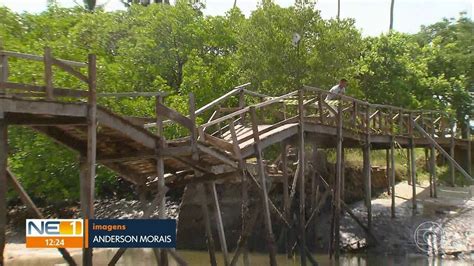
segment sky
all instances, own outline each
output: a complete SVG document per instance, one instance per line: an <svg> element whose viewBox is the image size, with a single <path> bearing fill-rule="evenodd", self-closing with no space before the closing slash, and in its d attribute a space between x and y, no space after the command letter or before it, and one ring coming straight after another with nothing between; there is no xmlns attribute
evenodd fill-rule
<svg viewBox="0 0 474 266"><path fill-rule="evenodd" d="M418 31L421 25L428 25L437 22L444 18L458 18L460 12L466 12L468 17L472 18L474 6L474 0L395 0L394 19L394 29L401 32L414 33ZM341 17L355 18L356 23L356 27L362 30L363 35L368 36L374 36L388 31L389 23L390 0L341 0ZM0 0L0 5L6 6L12 10L18 12L31 12L36 13L45 10L47 0ZM205 0L206 8L203 12L207 15L222 15L232 7L234 0ZM316 6L321 12L322 17L328 19L336 16L337 10L337 0L318 0ZM259 0L237 0L238 7L248 16L257 6ZM99 4L105 4L106 10L110 10L125 9L120 0L97 0ZM57 0L61 6L70 7L82 2L82 0ZM275 0L275 2L281 6L286 7L293 4L295 0Z"/></svg>

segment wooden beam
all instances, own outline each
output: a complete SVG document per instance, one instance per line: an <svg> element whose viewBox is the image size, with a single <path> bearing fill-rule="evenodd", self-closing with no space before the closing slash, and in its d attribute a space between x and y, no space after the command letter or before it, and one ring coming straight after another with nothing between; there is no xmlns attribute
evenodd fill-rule
<svg viewBox="0 0 474 266"><path fill-rule="evenodd" d="M0 88L10 89L23 91L27 91L29 93L12 93L12 95L17 95L20 97L45 97L46 93L46 86L41 86L29 84L25 84L10 82L5 81L5 82L0 81ZM60 88L56 87L52 89L52 90L55 97L65 97L82 98L87 97L87 91L77 90L79 89Z"/></svg>
<svg viewBox="0 0 474 266"><path fill-rule="evenodd" d="M34 101L15 99L0 98L0 103L5 113L27 113L31 114L54 115L60 116L83 117L87 117L88 108L86 104L68 103Z"/></svg>
<svg viewBox="0 0 474 266"><path fill-rule="evenodd" d="M60 60L50 57L50 65L51 63L57 66L63 70L76 77L82 81L86 83L88 83L88 77L85 76L85 75L80 72L76 70L71 66L65 63Z"/></svg>
<svg viewBox="0 0 474 266"><path fill-rule="evenodd" d="M230 143L224 140L205 133L205 141L211 144L212 145L229 152L233 152L233 145Z"/></svg>
<svg viewBox="0 0 474 266"><path fill-rule="evenodd" d="M42 126L65 125L87 125L87 119L84 117L72 117L56 116L52 117L36 116L26 114L18 113L9 113L5 115L6 122L11 125L19 125L38 126Z"/></svg>
<svg viewBox="0 0 474 266"><path fill-rule="evenodd" d="M4 251L6 243L6 237L7 215L7 170L8 148L8 126L3 118L4 117L0 117L0 265L5 265ZM0 115L4 116L2 112Z"/></svg>
<svg viewBox="0 0 474 266"><path fill-rule="evenodd" d="M163 97L158 96L155 103L156 108L155 111L157 130L157 134L159 138L155 143L156 147L155 151L157 155L156 161L157 183L158 195L160 195L160 198L158 198L158 216L161 220L166 218L166 206L165 197L167 189L166 187L164 173L164 163L163 156L160 155L159 152L166 149L164 136L163 123L163 116L166 116L164 112L166 110L163 104ZM162 249L156 249L157 261L158 266L168 266L168 259L166 251Z"/></svg>
<svg viewBox="0 0 474 266"><path fill-rule="evenodd" d="M198 115L206 111L210 108L216 105L230 97L237 94L238 93L244 88L247 86L248 86L252 83L246 83L236 87L227 93L218 98L202 107L197 110L196 110L195 114Z"/></svg>
<svg viewBox="0 0 474 266"><path fill-rule="evenodd" d="M255 155L256 155L258 167L258 174L260 178L260 182L262 187L262 194L263 206L265 211L264 218L266 232L268 251L269 249L270 265L275 266L277 265L276 256L276 249L274 237L273 235L271 219L269 205L269 198L267 192L266 182L265 177L265 170L262 156L262 152L260 146L260 142L258 130L257 117L256 111L253 105L250 110L254 140Z"/></svg>
<svg viewBox="0 0 474 266"><path fill-rule="evenodd" d="M203 220L205 227L207 242L208 250L210 258L210 264L213 266L217 266L215 250L215 246L211 228L210 217L208 206L207 193L205 192L204 185L200 183L196 185L199 193L201 208L203 216Z"/></svg>
<svg viewBox="0 0 474 266"><path fill-rule="evenodd" d="M197 146L198 148L198 149L207 154L214 157L222 162L231 166L232 167L237 169L238 167L238 163L231 159L227 156L222 154L221 153L210 148L200 143L199 142Z"/></svg>
<svg viewBox="0 0 474 266"><path fill-rule="evenodd" d="M291 204L289 196L289 186L288 163L288 154L287 154L289 146L287 142L283 142L281 146L282 150L281 155L281 159L283 182L283 205L284 215L286 219L290 220L290 208ZM290 254L290 248L289 243L290 239L290 230L286 229L285 230L285 246L288 257Z"/></svg>
<svg viewBox="0 0 474 266"><path fill-rule="evenodd" d="M218 234L221 248L221 251L223 255L224 261L224 265L228 266L230 263L228 251L227 246L227 241L225 236L224 227L218 196L216 189L215 182L210 182L208 185L208 189L209 189L212 196L215 214L215 218L217 225Z"/></svg>
<svg viewBox="0 0 474 266"><path fill-rule="evenodd" d="M7 178L9 179L10 183L19 196L21 200L26 206L34 218L41 219L45 218L44 217L27 193L18 181L17 179L11 171L7 169ZM69 265L76 265L76 263L67 250L63 248L58 248L59 253L60 252L62 256Z"/></svg>
<svg viewBox="0 0 474 266"><path fill-rule="evenodd" d="M247 222L246 215L248 211L248 182L245 168L246 168L241 152L238 142L237 134L235 129L234 120L229 125L229 130L230 130L233 148L234 157L238 158L239 166L241 170L241 184L242 188L241 195L242 199L241 202L241 235L245 232ZM246 246L243 247L244 259L244 265L249 266L248 250Z"/></svg>
<svg viewBox="0 0 474 266"><path fill-rule="evenodd" d="M94 218L94 198L95 186L96 166L97 144L97 114L96 91L96 56L91 54L88 56L88 85L89 89L88 106L88 118L87 141L87 150L86 157L80 162L84 165L80 166L82 174L81 181L82 195L81 202L84 219L90 219ZM83 248L83 265L92 265L93 248Z"/></svg>
<svg viewBox="0 0 474 266"><path fill-rule="evenodd" d="M164 92L123 92L117 93L113 92L110 92L106 93L98 93L97 96L106 98L107 97L121 98L136 97L163 97L168 95L168 93Z"/></svg>
<svg viewBox="0 0 474 266"><path fill-rule="evenodd" d="M450 130L451 132L450 142L449 151L450 154L449 154L451 158L455 158L455 141L454 143L455 135L454 128L454 124L452 121ZM453 164L451 160L449 162L449 174L450 178L451 186L455 187L455 169Z"/></svg>
<svg viewBox="0 0 474 266"><path fill-rule="evenodd" d="M432 137L420 126L415 122L414 125L417 130L422 133L422 135L430 141L435 147L445 158L449 160L452 165L467 179L471 181L474 181L474 179L456 162L453 157L450 156Z"/></svg>
<svg viewBox="0 0 474 266"><path fill-rule="evenodd" d="M371 160L370 156L371 146L370 121L370 108L366 107L365 122L366 140L365 144L363 148L363 158L364 180L365 200L367 211L368 228L371 229L372 221L371 193Z"/></svg>
<svg viewBox="0 0 474 266"><path fill-rule="evenodd" d="M169 108L161 103L158 103L156 107L158 111L161 115L166 117L178 123L183 126L189 130L193 130L193 124L191 120L187 117L174 110Z"/></svg>
<svg viewBox="0 0 474 266"><path fill-rule="evenodd" d="M190 131L190 139L192 151L192 158L193 160L197 160L199 159L199 155L197 147L198 134L196 126L196 119L195 110L196 106L195 97L193 93L189 93L189 117L192 124Z"/></svg>
<svg viewBox="0 0 474 266"><path fill-rule="evenodd" d="M340 225L341 203L341 196L343 172L343 139L342 135L343 127L342 104L341 100L338 101L337 124L337 131L336 158L336 166L335 199L335 215L334 213L335 221L335 256L338 260L340 253Z"/></svg>

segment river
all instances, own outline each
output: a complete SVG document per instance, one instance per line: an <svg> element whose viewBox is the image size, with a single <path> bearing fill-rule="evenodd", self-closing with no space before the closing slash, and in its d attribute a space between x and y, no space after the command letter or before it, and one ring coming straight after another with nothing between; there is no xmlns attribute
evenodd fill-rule
<svg viewBox="0 0 474 266"><path fill-rule="evenodd" d="M314 256L320 265L336 265L359 266L367 266L372 265L376 266L395 265L416 265L473 266L472 261L452 260L437 258L431 258L420 255L392 256L357 254L344 254L340 257L339 264L334 261L330 261L327 255L318 255ZM66 265L56 250L46 249L30 250L20 253L7 248L7 265L16 266L45 265ZM156 265L153 253L151 249L128 249L116 265L130 265L134 266L151 265ZM191 266L205 266L209 265L209 256L207 252L203 251L179 251L179 253ZM106 265L115 253L116 249L96 249L94 255L94 265ZM249 255L251 265L268 265L268 254L253 253ZM300 264L300 257L288 258L282 254L277 256L278 265L295 266ZM74 258L78 263L80 260L80 250L69 250ZM218 265L223 265L223 258L221 254L217 252ZM172 259L170 259L170 266L176 265ZM240 261L238 265L244 265Z"/></svg>

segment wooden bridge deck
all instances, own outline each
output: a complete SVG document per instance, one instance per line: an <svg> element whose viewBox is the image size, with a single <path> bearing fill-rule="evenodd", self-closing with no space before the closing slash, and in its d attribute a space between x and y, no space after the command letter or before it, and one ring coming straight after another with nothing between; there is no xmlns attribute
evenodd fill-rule
<svg viewBox="0 0 474 266"><path fill-rule="evenodd" d="M370 149L390 149L393 164L393 149L398 148L430 148L433 160L436 149L450 161L450 174L453 181L455 168L472 181L470 163L463 170L453 158L455 149L466 151L467 162L472 162L471 134L468 130L465 139L459 130L454 129L456 122L449 114L434 110L409 110L392 106L372 104L343 95L335 95L338 101L326 101L327 91L308 87L277 97L272 97L247 90L248 84L237 87L196 111L194 96L190 93L189 114L185 115L169 108L163 103L164 93L122 93L106 95L96 94L95 56L90 55L87 64L53 58L50 51L46 50L44 56L38 56L0 51L0 141L0 200L5 201L7 178L14 179L11 174L7 175L7 158L8 154L7 125L17 125L30 127L78 153L81 161L81 203L85 217L93 217L93 211L95 167L98 162L139 187L148 186L158 187L157 199L160 210L160 218L164 218L164 198L166 187L170 188L220 179L240 173L246 181L246 159L256 157L259 180L256 184L262 193L267 234L271 236L270 206L283 222L291 228L290 222L271 203L265 183L267 173L276 170L263 162L262 150L271 146L284 144L281 157L286 157L286 145L298 147L299 162L306 163L304 155L305 143L310 143L319 148L335 148L337 152L337 175L335 184L330 187L326 183L326 191L334 191L333 204L341 209L340 194L343 171L343 148L362 148L364 152L366 198L370 198ZM97 105L97 96L124 97L144 96L156 98L156 116L144 119L119 115ZM45 62L45 86L17 83L8 81L8 61L10 57ZM60 88L54 88L52 80L52 66L58 67L85 82L90 90L84 91ZM189 133L187 137L168 140L163 136L164 128L170 124L176 124L187 129ZM5 242L6 206L0 203L0 256ZM296 182L287 175L287 165L283 164L283 169L276 169L282 176L284 183L284 193L288 193L289 181L293 182L291 191L295 191ZM304 191L304 167L298 167L294 176L303 181L299 183L300 191ZM411 159L412 181L416 183L415 159L412 151ZM91 249L85 249L84 264L91 265ZM216 209L219 210L214 181L210 182ZM23 199L29 199L18 182L14 182ZM287 194L283 204L286 212L291 204ZM224 241L222 219L217 219L220 227L219 234ZM66 251L60 250L66 260L74 265ZM300 208L304 209L304 193L300 193ZM197 117L205 119L206 123L197 126ZM431 184L435 185L435 169L433 165ZM80 71L81 66L89 68L87 76ZM115 263L123 253L123 249L112 259ZM29 207L36 208L31 200L24 200ZM394 170L390 174L392 189L394 184ZM173 250L168 250L175 258L179 259ZM304 227L305 217L303 212L301 218ZM368 230L370 234L370 210ZM413 196L414 208L417 200ZM340 213L340 209L335 209L334 213ZM338 228L338 217L334 224Z"/></svg>

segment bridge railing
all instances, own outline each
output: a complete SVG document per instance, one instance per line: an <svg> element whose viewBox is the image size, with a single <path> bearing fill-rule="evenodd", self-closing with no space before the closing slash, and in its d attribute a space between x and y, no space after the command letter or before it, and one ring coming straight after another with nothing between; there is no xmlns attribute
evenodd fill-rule
<svg viewBox="0 0 474 266"><path fill-rule="evenodd" d="M359 134L382 135L412 138L423 137L419 132L413 129L414 120L433 136L439 138L461 138L460 132L453 129L455 120L446 113L441 111L425 110L411 110L394 106L373 104L345 95L336 94L317 88L304 86L302 100L305 121L336 128L338 113L341 109L341 117L344 130L348 130ZM263 126L258 129L258 137L284 124L298 123L298 113L299 107L298 90L278 97L265 97L266 101L239 109L217 118L211 117L210 121L198 127L200 139L216 143L231 152L233 144L241 144L253 138L253 134L249 134L250 130L249 123L251 119L250 110L254 109L257 114L258 120L253 122ZM236 141L231 135L230 124L238 130L237 134L245 134ZM227 143L222 143L223 137ZM221 124L226 125L221 128ZM232 108L227 108L232 111Z"/></svg>
<svg viewBox="0 0 474 266"><path fill-rule="evenodd" d="M386 135L422 137L419 133L413 130L412 119L416 121L425 128L427 132L439 138L461 138L461 132L454 130L455 121L453 117L443 111L425 110L411 110L399 107L386 105L373 104L345 95L335 94L328 91L313 87L305 86L305 98L315 99L311 105L305 106L306 110L311 110L315 121L321 124L326 125L335 126L338 106L340 103L342 107L343 128L359 133L382 134ZM327 100L333 98L335 100Z"/></svg>
<svg viewBox="0 0 474 266"><path fill-rule="evenodd" d="M16 52L0 50L0 61L1 65L0 74L0 94L21 98L29 98L51 100L58 98L95 98L96 76L96 60L95 55L89 55L87 63L60 59L54 57L50 48L46 47L42 56ZM43 66L43 85L21 83L12 81L12 77L9 72L14 63L24 63L19 61L25 60L31 62L41 62ZM54 66L79 80L88 87L88 91L78 89L62 88L54 86ZM81 69L87 68L87 72L85 75Z"/></svg>

